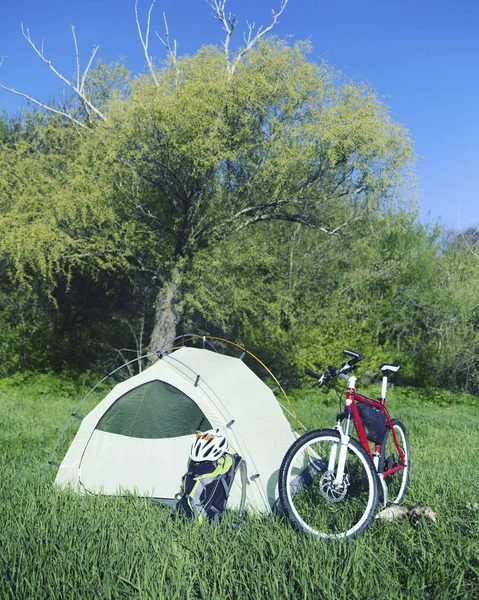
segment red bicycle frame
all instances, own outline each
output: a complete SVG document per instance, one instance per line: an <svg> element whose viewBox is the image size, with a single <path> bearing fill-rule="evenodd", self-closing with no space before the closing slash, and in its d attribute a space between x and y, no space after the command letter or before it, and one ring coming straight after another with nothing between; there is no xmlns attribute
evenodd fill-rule
<svg viewBox="0 0 479 600"><path fill-rule="evenodd" d="M345 411L350 410L352 415L355 427L358 434L360 443L371 458L377 467L376 461L374 461L374 457L379 455L381 445L376 444L374 448L374 453L372 452L368 441L363 423L355 402L361 402L373 406L382 412L386 420L387 427L391 430L396 447L402 463L385 471L381 475L386 476L403 469L405 465L405 456L398 442L395 430L393 426L388 412L385 405L386 401L385 397L375 400L366 397L356 393L355 387L349 387L349 383L346 393ZM350 377L349 382L355 381L355 377ZM383 385L383 390L386 388Z"/></svg>

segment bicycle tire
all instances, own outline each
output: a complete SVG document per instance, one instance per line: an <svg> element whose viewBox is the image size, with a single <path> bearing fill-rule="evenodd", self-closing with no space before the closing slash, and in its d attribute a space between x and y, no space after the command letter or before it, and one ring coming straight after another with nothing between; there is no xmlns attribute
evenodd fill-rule
<svg viewBox="0 0 479 600"><path fill-rule="evenodd" d="M338 457L341 439L338 431L331 429L309 431L295 441L284 456L279 472L278 487L280 501L284 512L296 529L325 539L353 538L362 533L369 527L374 519L379 502L378 477L372 460L356 440L349 438L344 478L341 486L337 486L334 480L336 469L328 472L328 464L331 448L335 445Z"/></svg>
<svg viewBox="0 0 479 600"><path fill-rule="evenodd" d="M400 446L406 458L406 464L404 468L389 475L384 478L387 490L387 504L397 504L401 501L405 494L409 483L410 459L410 449L409 442L406 430L402 422L397 419L390 419ZM387 430L381 446L378 467L378 472L381 474L385 471L401 464L399 453L395 443L391 428L387 427Z"/></svg>

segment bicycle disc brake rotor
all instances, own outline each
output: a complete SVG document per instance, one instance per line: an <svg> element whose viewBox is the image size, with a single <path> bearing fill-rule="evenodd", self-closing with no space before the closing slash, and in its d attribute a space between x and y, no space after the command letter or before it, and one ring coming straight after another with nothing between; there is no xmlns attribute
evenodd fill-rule
<svg viewBox="0 0 479 600"><path fill-rule="evenodd" d="M329 502L339 502L346 496L349 485L349 479L347 473L344 474L342 484L335 484L335 475L333 471L327 471L322 476L319 483L320 492L324 499Z"/></svg>

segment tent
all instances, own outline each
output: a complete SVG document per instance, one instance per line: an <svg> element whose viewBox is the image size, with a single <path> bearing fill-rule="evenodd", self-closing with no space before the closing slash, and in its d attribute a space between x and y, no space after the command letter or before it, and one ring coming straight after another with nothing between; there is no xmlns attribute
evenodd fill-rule
<svg viewBox="0 0 479 600"><path fill-rule="evenodd" d="M117 385L84 419L59 468L55 483L61 487L72 486L79 491L115 495L129 491L170 504L180 489L181 477L185 472L190 447L196 431L220 426L227 432L231 450L243 456L247 466L246 509L256 512L270 512L277 498L278 471L284 454L297 437L270 388L247 366L243 360L207 349L186 346L175 349L162 357L142 372ZM234 508L240 504L241 483L237 477L227 506Z"/></svg>

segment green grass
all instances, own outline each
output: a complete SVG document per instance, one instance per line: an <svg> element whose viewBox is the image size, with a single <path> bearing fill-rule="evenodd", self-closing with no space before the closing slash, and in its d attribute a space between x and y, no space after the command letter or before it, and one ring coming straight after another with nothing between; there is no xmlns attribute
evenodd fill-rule
<svg viewBox="0 0 479 600"><path fill-rule="evenodd" d="M0 383L0 599L133 598L165 598L246 599L265 598L432 599L479 598L479 503L479 410L472 402L454 405L410 391L393 390L389 403L392 414L405 422L410 438L412 461L410 486L404 503L430 506L437 514L437 524L425 518L415 526L407 520L390 523L378 521L358 540L327 543L295 532L285 519L250 516L238 525L231 513L217 526L171 520L169 509L132 496L124 498L85 497L53 488L54 469L44 472L53 446L67 418L83 393L67 380L54 381L49 377ZM330 397L308 390L292 395L300 418L307 426L326 427L332 425L338 406ZM88 401L91 405L103 395L99 393Z"/></svg>

